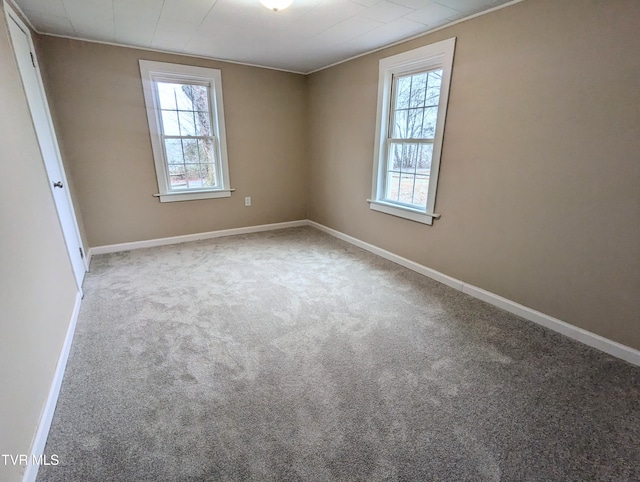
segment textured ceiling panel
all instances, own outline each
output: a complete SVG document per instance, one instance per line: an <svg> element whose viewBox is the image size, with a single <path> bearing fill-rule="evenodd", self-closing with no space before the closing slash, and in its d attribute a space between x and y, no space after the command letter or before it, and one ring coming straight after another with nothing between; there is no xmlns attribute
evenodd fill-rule
<svg viewBox="0 0 640 482"><path fill-rule="evenodd" d="M151 48L247 63L268 67L306 73L410 37L468 16L507 3L511 0L295 0L292 6L280 12L270 11L255 0L15 0L39 32L147 48Z"/></svg>

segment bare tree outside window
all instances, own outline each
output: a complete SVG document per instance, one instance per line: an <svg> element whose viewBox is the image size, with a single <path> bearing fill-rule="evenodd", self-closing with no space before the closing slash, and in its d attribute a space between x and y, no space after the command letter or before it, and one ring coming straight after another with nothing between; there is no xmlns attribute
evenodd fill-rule
<svg viewBox="0 0 640 482"><path fill-rule="evenodd" d="M226 139L221 71L217 69L145 60L139 60L140 71L159 193L155 194L161 203L231 197L232 189L230 183Z"/></svg>
<svg viewBox="0 0 640 482"><path fill-rule="evenodd" d="M387 199L422 208L426 205L438 110L442 77L442 69L394 77L394 101L390 126L387 160L387 171L385 195Z"/></svg>
<svg viewBox="0 0 640 482"><path fill-rule="evenodd" d="M171 189L192 189L212 187L216 186L217 182L212 131L211 127L208 88L204 85L157 82L157 86L161 109L164 139Z"/></svg>

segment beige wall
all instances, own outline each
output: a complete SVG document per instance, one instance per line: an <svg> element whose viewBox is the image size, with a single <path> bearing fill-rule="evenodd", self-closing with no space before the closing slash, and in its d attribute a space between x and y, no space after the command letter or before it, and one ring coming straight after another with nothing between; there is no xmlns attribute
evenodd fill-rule
<svg viewBox="0 0 640 482"><path fill-rule="evenodd" d="M225 63L42 36L39 46L69 175L73 179L89 245L93 246L296 219L308 217L460 279L609 338L640 349L640 255L638 245L640 234L639 91L637 84L640 62L632 47L638 44L639 7L637 1L530 0L462 23L421 38L305 77L297 75ZM443 217L430 227L368 210L365 200L370 193L379 58L453 36L458 38L436 211ZM141 58L222 68L232 184L237 190L231 198L162 204L150 195L157 191L137 61ZM254 207L243 207L245 195L253 196Z"/></svg>
<svg viewBox="0 0 640 482"><path fill-rule="evenodd" d="M306 218L307 184L306 77L299 75L227 63L50 37L40 37L39 47L57 123L58 133L63 143L66 164L72 178L89 246L95 246L231 228L302 219ZM221 69L225 112L231 185L236 190L230 198L168 203L162 203L151 195L158 192L138 63L139 59L181 63ZM253 207L244 207L244 196L252 196Z"/></svg>
<svg viewBox="0 0 640 482"><path fill-rule="evenodd" d="M309 79L310 111L310 218L447 274L616 341L640 350L640 54L640 3L635 0L529 0L388 49L312 74ZM436 209L443 216L430 227L369 210L365 199L370 196L376 109L378 59L455 35L457 42Z"/></svg>
<svg viewBox="0 0 640 482"><path fill-rule="evenodd" d="M70 180L74 181L76 200L85 221L87 242L92 246L304 218L310 218L478 286L640 350L640 110L639 3L634 0L529 0L424 37L305 77L257 68L47 37L41 38L39 49ZM73 307L76 287L3 20L0 29L0 169L6 182L0 192L0 304L2 308L0 346L0 453L27 453L49 389ZM378 58L453 36L458 38L436 211L443 217L430 227L370 211L365 201L370 194L375 119ZM151 194L157 191L137 61L141 58L222 68L231 176L236 193L229 199L160 204ZM0 466L0 480L19 480L21 468ZM243 207L245 195L253 196L254 207Z"/></svg>
<svg viewBox="0 0 640 482"><path fill-rule="evenodd" d="M27 454L48 394L75 301L76 286L63 239L21 83L11 48L2 7L0 2L0 174L4 180L0 195L0 369L0 454ZM0 459L0 481L20 480L21 467L7 466Z"/></svg>

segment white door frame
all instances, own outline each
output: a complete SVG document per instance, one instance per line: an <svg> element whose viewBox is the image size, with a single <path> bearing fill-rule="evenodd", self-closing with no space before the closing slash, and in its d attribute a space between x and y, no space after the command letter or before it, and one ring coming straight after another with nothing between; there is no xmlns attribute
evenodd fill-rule
<svg viewBox="0 0 640 482"><path fill-rule="evenodd" d="M60 179L52 179L47 171L47 175L50 189L55 203L59 221L64 237L69 258L79 291L82 292L82 283L85 273L88 269L88 260L83 248L82 241L73 203L68 187L68 183L53 122L46 95L32 37L31 29L25 24L13 5L4 0L3 1L8 30L14 52L14 57L17 55L10 29L10 23L14 22L25 33L32 55L32 61L35 68L38 86L43 101L48 127L51 132L53 147L59 172ZM61 181L63 185L62 191L70 212L68 214L72 227L65 229L61 219L61 209L67 210L67 206L59 206L56 202L53 183ZM84 271L80 273L80 267L76 270L72 256L76 255L79 247ZM20 70L19 60L15 59ZM33 116L30 106L30 114ZM38 143L42 146L39 138ZM38 133L36 128L36 138ZM45 172L47 167L45 162Z"/></svg>

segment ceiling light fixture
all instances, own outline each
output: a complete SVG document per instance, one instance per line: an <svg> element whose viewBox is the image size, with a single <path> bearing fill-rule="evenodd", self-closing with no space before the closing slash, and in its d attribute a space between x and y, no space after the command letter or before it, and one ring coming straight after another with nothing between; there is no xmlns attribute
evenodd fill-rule
<svg viewBox="0 0 640 482"><path fill-rule="evenodd" d="M261 3L267 8L276 12L284 9L290 6L293 2L293 0L260 0L260 4Z"/></svg>

